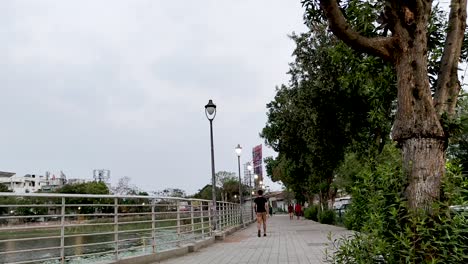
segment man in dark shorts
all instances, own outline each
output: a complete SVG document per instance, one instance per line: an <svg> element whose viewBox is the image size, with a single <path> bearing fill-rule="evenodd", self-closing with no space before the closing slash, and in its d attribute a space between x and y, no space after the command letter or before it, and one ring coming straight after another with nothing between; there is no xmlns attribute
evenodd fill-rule
<svg viewBox="0 0 468 264"><path fill-rule="evenodd" d="M266 236L266 224L268 208L268 203L267 199L263 196L263 190L258 190L258 194L259 196L254 199L255 206L254 204L257 220L258 237L262 236L261 235L261 226L263 223L264 236Z"/></svg>

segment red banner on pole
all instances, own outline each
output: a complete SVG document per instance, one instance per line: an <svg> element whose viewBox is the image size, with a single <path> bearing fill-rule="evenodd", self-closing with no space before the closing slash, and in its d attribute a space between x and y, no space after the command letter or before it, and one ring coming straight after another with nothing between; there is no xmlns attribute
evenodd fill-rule
<svg viewBox="0 0 468 264"><path fill-rule="evenodd" d="M258 179L259 181L263 181L263 177L262 160L262 145L259 145L254 147L252 152L253 158L253 164L254 174L256 174L258 175Z"/></svg>

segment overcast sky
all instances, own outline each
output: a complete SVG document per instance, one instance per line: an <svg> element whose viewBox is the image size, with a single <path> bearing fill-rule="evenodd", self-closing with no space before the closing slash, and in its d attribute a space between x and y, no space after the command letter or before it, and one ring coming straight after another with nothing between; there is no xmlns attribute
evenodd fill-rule
<svg viewBox="0 0 468 264"><path fill-rule="evenodd" d="M161 190L167 187L181 188L192 194L211 181L209 123L204 114L204 106L211 98L217 105L218 112L214 122L214 136L216 169L237 172L237 158L233 149L239 142L244 148L242 163L252 158L251 147L264 142L258 135L266 121L266 105L275 95L275 86L288 81L287 72L294 44L287 36L294 31L303 32L301 1L271 0L216 0L208 1L108 0L52 1L38 0L18 1L0 2L0 87L1 91L0 132L0 171L10 171L19 174L44 174L46 170L56 174L61 170L70 178L92 178L93 169L111 169L111 184L125 176L131 177L131 183L147 191ZM264 147L264 156L273 155L272 151Z"/></svg>

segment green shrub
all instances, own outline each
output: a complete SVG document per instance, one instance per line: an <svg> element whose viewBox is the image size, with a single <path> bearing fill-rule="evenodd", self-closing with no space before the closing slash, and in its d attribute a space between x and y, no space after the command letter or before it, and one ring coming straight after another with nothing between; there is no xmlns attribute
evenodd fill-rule
<svg viewBox="0 0 468 264"><path fill-rule="evenodd" d="M467 213L458 213L453 211L447 206L437 203L429 214L423 211L417 212L408 212L405 200L399 203L387 208L389 213L386 218L380 217L373 217L363 226L364 232L355 232L351 236L333 241L335 247L334 254L327 256L328 261L332 263L419 263L468 263L468 220Z"/></svg>
<svg viewBox="0 0 468 264"><path fill-rule="evenodd" d="M313 205L305 209L304 213L304 217L307 219L315 221L318 221L318 214L319 206L317 205Z"/></svg>
<svg viewBox="0 0 468 264"><path fill-rule="evenodd" d="M435 203L430 210L414 212L408 210L407 203L403 195L406 184L406 180L401 170L401 163L393 146L387 146L382 153L366 164L364 160L361 171L354 176L351 192L353 200L345 216L345 223L347 227L358 231L349 236L332 241L335 246L332 253L327 256L328 261L335 264L346 263L468 263L468 212L456 212L448 205L468 205L466 195L468 183L468 179L460 174L460 170L455 170L453 165L448 164L441 192L441 201Z"/></svg>
<svg viewBox="0 0 468 264"><path fill-rule="evenodd" d="M328 209L327 209L320 211L318 214L318 219L320 223L325 224L335 224L336 220L336 215L334 211L335 210Z"/></svg>

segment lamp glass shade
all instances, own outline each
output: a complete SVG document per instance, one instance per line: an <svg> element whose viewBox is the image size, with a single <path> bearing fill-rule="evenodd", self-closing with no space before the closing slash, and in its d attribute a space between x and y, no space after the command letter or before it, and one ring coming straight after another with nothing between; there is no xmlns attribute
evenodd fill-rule
<svg viewBox="0 0 468 264"><path fill-rule="evenodd" d="M240 144L238 144L235 149L236 154L239 156L240 156L242 151L242 146L241 148Z"/></svg>
<svg viewBox="0 0 468 264"><path fill-rule="evenodd" d="M206 111L209 115L213 115L214 114L216 110L216 105L212 102L211 98L206 106L205 104L205 107Z"/></svg>
<svg viewBox="0 0 468 264"><path fill-rule="evenodd" d="M248 164L247 167L248 171L252 172L251 171L253 170L253 166L250 164Z"/></svg>
<svg viewBox="0 0 468 264"><path fill-rule="evenodd" d="M215 109L214 107L207 107L206 109L209 115L212 115L214 113Z"/></svg>
<svg viewBox="0 0 468 264"><path fill-rule="evenodd" d="M258 175L256 173L254 176L254 179L258 180L256 179L258 179Z"/></svg>

